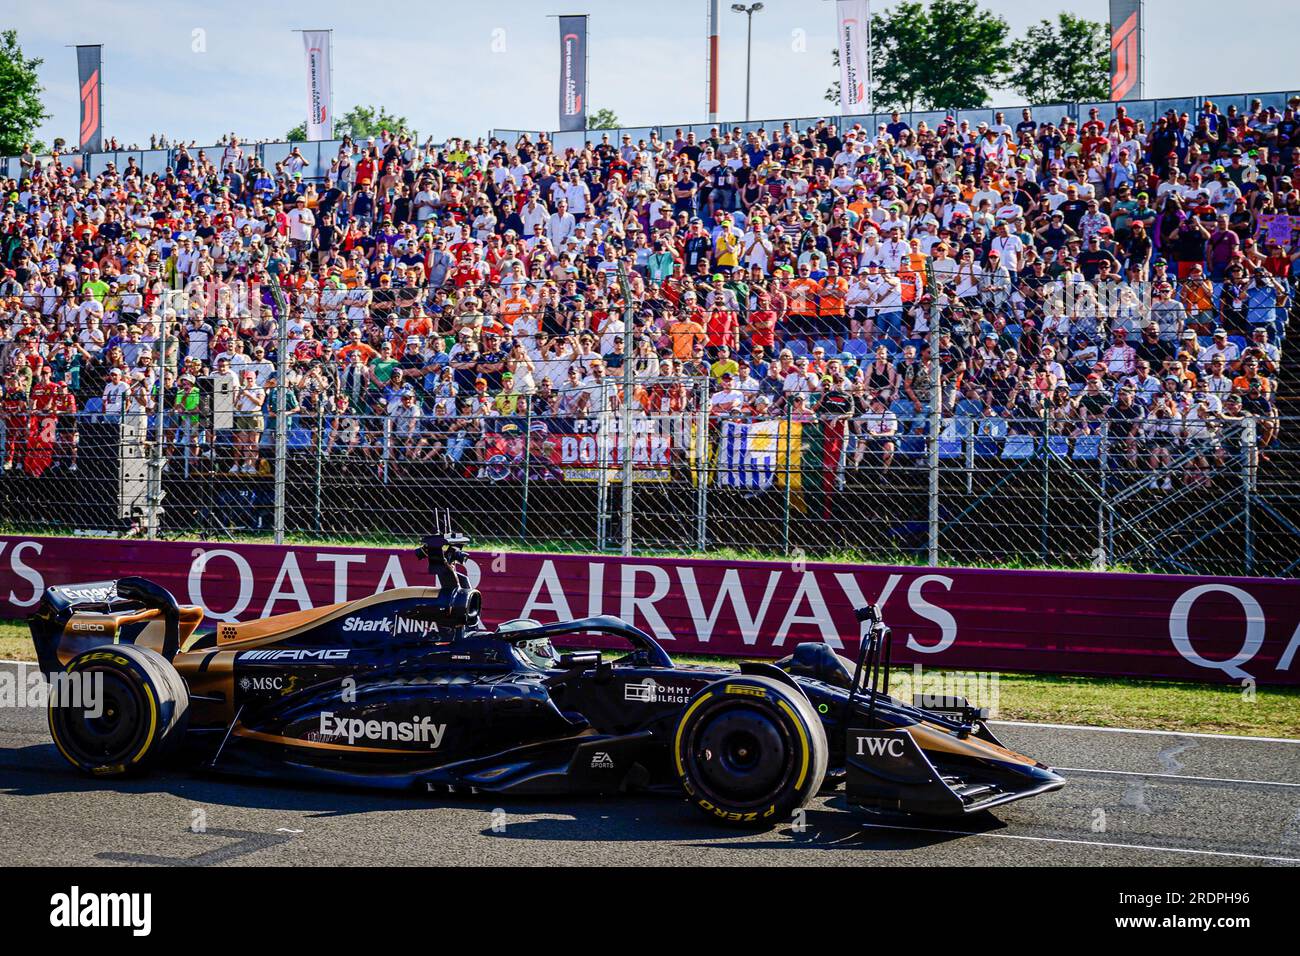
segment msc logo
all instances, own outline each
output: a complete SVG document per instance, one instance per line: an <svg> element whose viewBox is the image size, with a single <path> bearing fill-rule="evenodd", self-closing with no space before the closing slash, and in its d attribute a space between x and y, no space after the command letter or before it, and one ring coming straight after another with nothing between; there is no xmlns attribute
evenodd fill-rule
<svg viewBox="0 0 1300 956"><path fill-rule="evenodd" d="M245 676L240 678L239 683L240 689L246 692L253 691L274 691L278 692L284 690L285 684L285 677L277 675L278 676Z"/></svg>
<svg viewBox="0 0 1300 956"><path fill-rule="evenodd" d="M857 756L869 756L901 758L906 755L905 743L901 737L869 737L857 736Z"/></svg>

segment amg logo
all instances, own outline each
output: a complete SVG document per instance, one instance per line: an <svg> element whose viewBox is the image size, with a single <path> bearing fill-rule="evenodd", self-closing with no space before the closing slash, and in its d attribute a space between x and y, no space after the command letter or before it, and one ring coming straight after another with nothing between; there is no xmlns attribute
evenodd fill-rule
<svg viewBox="0 0 1300 956"><path fill-rule="evenodd" d="M297 661L314 660L331 661L348 659L349 653L348 649L281 649L279 650L258 650L241 652L237 659L241 661L269 661L290 660Z"/></svg>
<svg viewBox="0 0 1300 956"><path fill-rule="evenodd" d="M130 927L137 938L151 935L151 893L81 893L78 886L73 885L68 893L56 893L51 898L50 926L61 928L96 927Z"/></svg>
<svg viewBox="0 0 1300 956"><path fill-rule="evenodd" d="M624 688L624 700L629 701L653 703L676 703L683 704L688 702L693 693L692 687L686 686L675 686L658 684L653 678L647 678L640 682L626 684Z"/></svg>
<svg viewBox="0 0 1300 956"><path fill-rule="evenodd" d="M856 738L857 744L857 756L886 756L894 758L901 758L905 756L905 745L902 739L898 737L889 738L881 737L864 737L860 736Z"/></svg>
<svg viewBox="0 0 1300 956"><path fill-rule="evenodd" d="M320 716L319 733L324 738L345 738L348 744L353 744L357 739L381 741L428 743L430 749L437 749L441 744L447 724L435 724L427 717L399 722L395 721L365 720L357 718L338 718L331 712L322 712Z"/></svg>

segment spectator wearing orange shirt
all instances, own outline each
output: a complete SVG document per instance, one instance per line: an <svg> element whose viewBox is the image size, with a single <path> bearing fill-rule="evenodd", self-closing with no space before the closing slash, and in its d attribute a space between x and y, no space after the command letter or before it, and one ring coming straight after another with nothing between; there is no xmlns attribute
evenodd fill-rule
<svg viewBox="0 0 1300 956"><path fill-rule="evenodd" d="M667 331L672 345L673 356L680 360L691 359L696 345L703 345L707 338L705 326L698 320L698 311L695 307L695 293L689 292L682 298L686 309L678 320L669 324Z"/></svg>
<svg viewBox="0 0 1300 956"><path fill-rule="evenodd" d="M847 279L841 272L840 264L832 258L827 265L827 274L819 284L817 308L819 319L819 335L843 338L849 333L846 318L846 300L849 284Z"/></svg>
<svg viewBox="0 0 1300 956"><path fill-rule="evenodd" d="M788 305L786 326L790 336L808 337L816 334L816 330L821 286L811 278L811 269L809 264L805 263L799 266L797 276L787 284L784 290L788 298Z"/></svg>

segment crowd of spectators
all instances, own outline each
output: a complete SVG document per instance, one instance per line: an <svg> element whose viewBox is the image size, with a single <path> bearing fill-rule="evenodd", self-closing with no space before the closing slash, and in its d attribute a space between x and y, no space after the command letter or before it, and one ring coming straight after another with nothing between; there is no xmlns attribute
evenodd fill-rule
<svg viewBox="0 0 1300 956"><path fill-rule="evenodd" d="M327 454L364 453L463 463L496 417L588 417L620 407L624 363L631 363L638 414L680 416L706 403L710 417L847 422L846 467L876 456L888 467L908 437L927 429L933 394L958 434L1107 436L1129 467L1159 471L1185 448L1204 465L1230 451L1233 422L1254 418L1261 447L1277 441L1281 428L1275 393L1300 246L1300 98L1281 109L1202 109L1143 123L1126 115L1035 116L911 126L898 113L875 129L816 126L629 137L610 133L580 149L555 150L544 134L507 142L453 138L439 145L390 134L342 144L323 181L312 181L298 149L269 169L234 135L210 150L179 146L166 174L144 175L132 161L92 176L61 162L24 161L23 179L6 181L0 233L0 339L7 469L42 426L58 447L42 467L75 466L75 425L51 425L72 408L110 419L165 410L172 449L210 448L199 380L228 376L236 404L229 471L256 472L282 389L286 412ZM288 380L277 382L280 302L287 305Z"/></svg>

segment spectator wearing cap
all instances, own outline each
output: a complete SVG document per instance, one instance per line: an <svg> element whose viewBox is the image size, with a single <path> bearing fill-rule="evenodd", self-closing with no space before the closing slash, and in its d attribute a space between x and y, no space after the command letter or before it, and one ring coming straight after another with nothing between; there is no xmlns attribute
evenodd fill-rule
<svg viewBox="0 0 1300 956"><path fill-rule="evenodd" d="M1213 331L1211 344L1200 350L1196 360L1201 369L1208 369L1214 358L1221 358L1226 366L1230 368L1235 367L1240 357L1240 352L1236 343L1230 341L1226 330L1222 328L1217 328Z"/></svg>

